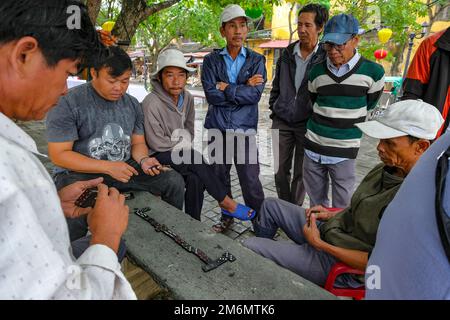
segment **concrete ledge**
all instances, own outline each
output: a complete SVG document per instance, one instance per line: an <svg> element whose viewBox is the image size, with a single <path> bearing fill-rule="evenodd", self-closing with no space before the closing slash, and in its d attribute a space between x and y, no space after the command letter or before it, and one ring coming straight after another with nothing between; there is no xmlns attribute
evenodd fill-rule
<svg viewBox="0 0 450 320"><path fill-rule="evenodd" d="M246 300L311 299L336 299L336 297L314 284L243 247L240 243L220 234L215 234L208 227L152 195L147 193L135 193L136 198L128 202L131 211L128 229L124 236L127 245L129 258L147 272L163 287L168 289L174 299ZM190 244L204 251L210 258L215 259L222 255L223 251L229 251L238 259L234 262L228 262L214 270L204 274L201 268L203 263L195 256L189 253L164 234L158 233L149 223L132 213L134 208L142 208L151 207L148 215L161 224L165 225L180 236Z"/></svg>

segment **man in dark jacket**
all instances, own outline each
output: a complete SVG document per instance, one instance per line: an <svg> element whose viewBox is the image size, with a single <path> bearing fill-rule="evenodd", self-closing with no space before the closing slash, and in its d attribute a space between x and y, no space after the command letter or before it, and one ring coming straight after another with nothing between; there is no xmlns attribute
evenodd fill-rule
<svg viewBox="0 0 450 320"><path fill-rule="evenodd" d="M304 139L306 132L306 123L311 113L312 107L308 90L308 75L312 65L323 62L327 53L319 46L319 37L328 18L328 9L318 4L309 4L300 9L298 21L298 35L300 40L288 46L283 52L277 63L269 104L272 111L271 117L273 121L272 128L278 130L279 136L278 146L274 146L274 157L279 160L278 170L275 175L275 182L279 198L297 205L302 205L305 197L305 188L303 182L303 175ZM293 178L291 183L291 172L294 150L295 150Z"/></svg>
<svg viewBox="0 0 450 320"><path fill-rule="evenodd" d="M221 33L227 42L227 47L215 51L205 57L203 65L202 82L209 107L204 126L209 129L211 157L218 157L211 161L216 163L216 173L226 184L229 196L232 197L231 190L230 172L232 160L235 163L245 204L258 212L264 199L264 193L259 177L260 170L257 157L256 134L258 119L258 106L266 80L265 57L243 46L248 32L248 18L242 8L237 5L228 5L221 14ZM216 232L221 232L228 228L233 222L232 218L223 215L220 223L213 227ZM219 156L217 152L222 153L224 157Z"/></svg>
<svg viewBox="0 0 450 320"><path fill-rule="evenodd" d="M432 35L424 40L418 49L407 74L403 87L404 94L401 100L414 99L420 99L435 106L441 113L445 120L445 124L438 134L439 137L449 125L450 93L450 27Z"/></svg>

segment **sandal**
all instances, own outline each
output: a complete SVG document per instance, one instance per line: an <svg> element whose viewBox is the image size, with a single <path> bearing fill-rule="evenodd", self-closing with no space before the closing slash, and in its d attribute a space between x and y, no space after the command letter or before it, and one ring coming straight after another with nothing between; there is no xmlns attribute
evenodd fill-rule
<svg viewBox="0 0 450 320"><path fill-rule="evenodd" d="M246 221L251 220L255 217L256 213L256 211L244 205L240 204L238 204L235 212L232 213L224 209L221 209L222 214L227 215L240 220Z"/></svg>
<svg viewBox="0 0 450 320"><path fill-rule="evenodd" d="M221 217L221 220L216 224L212 226L213 231L214 231L217 233L222 233L227 230L228 230L231 225L233 224L234 220L233 218L225 218Z"/></svg>

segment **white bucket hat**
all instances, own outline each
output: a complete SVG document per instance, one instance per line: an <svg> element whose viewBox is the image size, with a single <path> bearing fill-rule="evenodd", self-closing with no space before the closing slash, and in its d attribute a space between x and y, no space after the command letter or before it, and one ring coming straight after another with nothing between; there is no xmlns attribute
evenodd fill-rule
<svg viewBox="0 0 450 320"><path fill-rule="evenodd" d="M224 23L228 22L236 18L242 17L247 19L247 22L251 22L252 18L248 17L245 12L243 8L238 5L234 4L229 4L231 5L226 6L224 10L222 12L220 18L221 25Z"/></svg>
<svg viewBox="0 0 450 320"><path fill-rule="evenodd" d="M414 137L429 140L435 139L444 121L444 120L437 108L430 104L426 103L421 100L406 100L390 105L382 115L371 121L357 124L355 125L368 136L379 139L387 139L410 135Z"/></svg>
<svg viewBox="0 0 450 320"><path fill-rule="evenodd" d="M195 72L196 70L195 68L191 68L186 65L186 60L182 52L176 49L167 49L160 53L157 60L157 69L153 74L152 72L152 77L156 76L158 73L166 67L177 67L181 68L185 70L189 73Z"/></svg>

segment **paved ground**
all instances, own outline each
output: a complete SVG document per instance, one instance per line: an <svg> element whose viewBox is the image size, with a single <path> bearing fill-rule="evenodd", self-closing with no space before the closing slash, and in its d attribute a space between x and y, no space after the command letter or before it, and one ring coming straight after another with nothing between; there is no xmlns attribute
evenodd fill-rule
<svg viewBox="0 0 450 320"><path fill-rule="evenodd" d="M271 126L270 113L268 106L268 95L265 94L260 104L259 125L259 143L262 147L260 150L261 174L260 179L263 185L266 198L269 197L277 197L274 181L273 169L270 165L272 161L271 148L271 138L267 130ZM357 161L357 185L369 171L372 168L379 162L376 150L376 140L370 138L364 137L362 142L362 146ZM220 218L220 209L217 203L212 197L205 193L205 199L202 216L202 222L211 226L217 222ZM44 122L38 122L20 123L20 126L32 136L38 144L38 148L40 152L47 154L46 140L42 133L44 126ZM233 239L243 239L253 235L251 223L247 222L235 222L226 235ZM196 136L201 137L207 133L202 127L207 108L200 98L196 100ZM238 201L243 203L242 193L239 184L235 169L233 167L232 172L232 190L234 198ZM48 170L51 170L52 166L48 159L41 159ZM310 203L307 197L305 207ZM200 97L203 92L199 92ZM281 234L282 238L285 235Z"/></svg>

